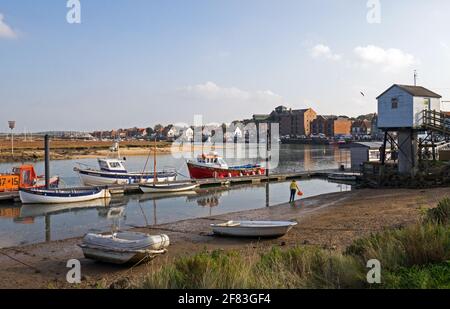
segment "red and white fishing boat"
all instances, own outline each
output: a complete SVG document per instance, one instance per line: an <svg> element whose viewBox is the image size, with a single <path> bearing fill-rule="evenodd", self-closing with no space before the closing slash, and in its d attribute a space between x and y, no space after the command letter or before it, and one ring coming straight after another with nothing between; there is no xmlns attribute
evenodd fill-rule
<svg viewBox="0 0 450 309"><path fill-rule="evenodd" d="M237 166L228 166L224 159L215 152L212 152L208 154L202 154L197 157L196 160L191 160L187 161L187 164L190 175L190 177L194 179L215 178L224 178L248 176L261 175L265 175L265 168L258 164L252 164Z"/></svg>

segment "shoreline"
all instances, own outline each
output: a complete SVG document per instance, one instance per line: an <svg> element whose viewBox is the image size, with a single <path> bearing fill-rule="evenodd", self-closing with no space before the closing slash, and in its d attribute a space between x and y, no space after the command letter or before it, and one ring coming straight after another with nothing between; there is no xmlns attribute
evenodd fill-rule
<svg viewBox="0 0 450 309"><path fill-rule="evenodd" d="M435 189L413 190L406 189L390 190L364 189L347 192L321 195L298 201L294 208L287 203L269 207L214 216L185 220L154 226L133 228L129 230L145 232L152 234L167 234L171 242L167 254L158 257L149 263L131 268L99 263L85 259L80 248L75 245L80 242L81 237L22 246L0 249L0 276L5 279L0 283L0 288L44 288L57 287L66 288L83 287L87 288L106 287L120 279L126 278L130 281L138 281L155 267L158 267L176 257L194 254L206 250L225 249L236 249L244 252L265 249L277 246L288 248L300 245L311 246L318 246L331 250L344 250L353 240L384 229L403 227L418 222L422 209L434 207L439 200L448 195L448 188L433 188ZM281 238L264 240L212 237L209 227L209 223L231 219L247 219L294 220L299 223L288 234ZM65 280L67 259L80 259L82 268L82 283L76 286L68 284Z"/></svg>
<svg viewBox="0 0 450 309"><path fill-rule="evenodd" d="M67 160L88 159L102 157L106 157L111 154L110 148L111 142L80 142L80 145L74 141L59 141L51 141L50 160ZM11 150L5 143L5 141L0 141L0 163L40 162L44 160L44 154L43 141L29 142L22 142L15 146L14 155L11 154ZM161 155L197 151L204 149L210 150L223 149L226 148L218 144L217 146L207 145L203 147L200 145L192 145L187 143L180 146L175 146L170 142L157 142L156 151L156 155ZM154 147L150 142L134 141L122 142L119 149L120 157L131 156L145 156L152 155L154 151Z"/></svg>

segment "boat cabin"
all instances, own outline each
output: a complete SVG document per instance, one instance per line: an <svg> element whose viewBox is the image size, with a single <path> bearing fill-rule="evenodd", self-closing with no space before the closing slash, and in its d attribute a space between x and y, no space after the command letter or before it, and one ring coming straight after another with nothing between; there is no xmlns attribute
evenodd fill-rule
<svg viewBox="0 0 450 309"><path fill-rule="evenodd" d="M208 154L202 154L197 157L197 162L203 164L209 165L218 166L222 168L228 168L228 166L227 164L222 157L220 157L216 152L212 152Z"/></svg>
<svg viewBox="0 0 450 309"><path fill-rule="evenodd" d="M102 171L111 172L126 173L127 171L125 167L124 166L122 161L118 159L98 159L98 163L100 168Z"/></svg>

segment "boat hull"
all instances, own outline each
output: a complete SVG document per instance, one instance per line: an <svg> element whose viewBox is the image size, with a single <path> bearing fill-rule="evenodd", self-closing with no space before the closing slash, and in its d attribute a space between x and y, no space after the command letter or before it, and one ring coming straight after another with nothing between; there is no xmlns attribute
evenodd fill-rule
<svg viewBox="0 0 450 309"><path fill-rule="evenodd" d="M260 237L262 238L279 237L283 236L297 224L296 222L277 222L255 221L236 221L234 222L239 225L215 224L211 224L211 227L215 235L229 236L236 237L249 237L253 238Z"/></svg>
<svg viewBox="0 0 450 309"><path fill-rule="evenodd" d="M172 184L168 183L170 184L161 184L151 185L153 184L141 185L139 186L141 191L145 193L173 193L177 192L190 191L195 189L199 185L190 183L188 184Z"/></svg>
<svg viewBox="0 0 450 309"><path fill-rule="evenodd" d="M189 172L192 179L220 178L227 178L249 176L264 175L265 171L263 167L255 165L246 167L236 168L231 167L229 168L223 168L213 167L202 165L196 164L192 162L187 162Z"/></svg>
<svg viewBox="0 0 450 309"><path fill-rule="evenodd" d="M171 244L168 236L164 234L158 235L151 235L135 232L120 232L111 235L87 234L83 239L83 243L80 245L86 258L92 259L104 262L116 264L137 263L144 262L153 258L158 254L166 253L166 248Z"/></svg>
<svg viewBox="0 0 450 309"><path fill-rule="evenodd" d="M160 250L145 250L123 251L110 250L103 248L88 246L84 245L80 245L84 254L85 258L91 259L107 263L116 264L129 264L144 263L149 261L156 257L156 255L165 253L167 251L166 249Z"/></svg>
<svg viewBox="0 0 450 309"><path fill-rule="evenodd" d="M98 190L93 190L81 193L73 193L75 194L65 193L54 194L49 190L25 190L23 189L19 191L20 200L24 204L53 204L70 203L81 202L104 198L110 198L111 196L108 190L104 189ZM53 192L57 192L56 190Z"/></svg>
<svg viewBox="0 0 450 309"><path fill-rule="evenodd" d="M330 180L345 181L355 181L357 180L357 176L352 174L332 174L328 176L329 181Z"/></svg>
<svg viewBox="0 0 450 309"><path fill-rule="evenodd" d="M83 184L89 186L94 186L109 185L120 184L151 183L154 181L154 174L152 173L138 174L140 173L121 173L101 172L101 171L78 169L77 168L73 170L75 170L79 175ZM157 176L158 182L171 181L176 180L177 172L158 172Z"/></svg>

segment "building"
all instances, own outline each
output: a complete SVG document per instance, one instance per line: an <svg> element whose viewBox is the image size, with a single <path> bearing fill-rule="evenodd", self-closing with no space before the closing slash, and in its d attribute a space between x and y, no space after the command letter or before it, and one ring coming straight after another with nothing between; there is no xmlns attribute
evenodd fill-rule
<svg viewBox="0 0 450 309"><path fill-rule="evenodd" d="M277 113L274 118L279 121L280 135L283 136L297 137L300 136L307 136L311 135L311 124L317 116L316 112L311 108L306 109L290 110L286 111L285 109L282 113Z"/></svg>
<svg viewBox="0 0 450 309"><path fill-rule="evenodd" d="M333 124L329 126L329 136L335 136L333 137L342 136L347 136L351 134L351 128L352 122L349 118L339 117L335 119L333 119Z"/></svg>
<svg viewBox="0 0 450 309"><path fill-rule="evenodd" d="M351 134L351 130L352 122L350 119L343 117L339 117L332 115L326 116L328 115L320 115L311 122L311 134L318 135L323 134L328 137L346 136Z"/></svg>
<svg viewBox="0 0 450 309"><path fill-rule="evenodd" d="M328 116L318 115L315 120L312 121L311 126L311 134L316 135L322 134L326 135L327 130L327 126Z"/></svg>
<svg viewBox="0 0 450 309"><path fill-rule="evenodd" d="M371 126L371 135L372 139L379 140L383 138L383 132L379 129L378 124L378 115L376 114L375 113L373 119L372 117Z"/></svg>
<svg viewBox="0 0 450 309"><path fill-rule="evenodd" d="M362 168L364 163L369 162L375 162L380 161L380 149L384 144L381 142L356 142L351 144L350 150L351 160L351 169L359 172Z"/></svg>
<svg viewBox="0 0 450 309"><path fill-rule="evenodd" d="M372 122L366 119L362 120L357 120L352 123L351 128L351 135L356 139L362 139L366 137L367 136L371 135L372 126Z"/></svg>
<svg viewBox="0 0 450 309"><path fill-rule="evenodd" d="M379 96L377 97L378 105L378 127L383 129L396 128L416 128L422 126L422 116L423 110L432 110L440 112L441 101L440 103L441 96L423 87L394 84Z"/></svg>
<svg viewBox="0 0 450 309"><path fill-rule="evenodd" d="M430 90L420 86L414 86L394 84L380 95L377 97L378 105L378 127L385 132L387 137L390 132L397 132L397 142L399 146L398 153L398 170L400 174L409 174L414 175L417 170L418 152L418 131L422 129L429 124L424 111L430 111L440 112L441 102L441 96Z"/></svg>

